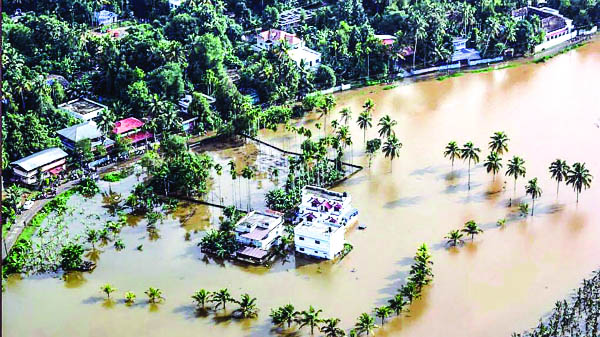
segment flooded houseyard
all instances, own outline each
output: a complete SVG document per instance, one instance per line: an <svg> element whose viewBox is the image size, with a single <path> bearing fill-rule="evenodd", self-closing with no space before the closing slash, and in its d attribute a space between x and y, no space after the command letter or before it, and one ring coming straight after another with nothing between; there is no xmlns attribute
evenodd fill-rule
<svg viewBox="0 0 600 337"><path fill-rule="evenodd" d="M348 106L354 113L349 125L354 144L345 155L345 159L366 167L333 189L348 192L360 212L359 221L367 225L366 231L350 230L345 236L355 249L340 262L317 262L291 256L268 267L239 265L206 257L197 245L207 229L217 226L221 210L203 205L184 203L157 225L158 237L148 234L145 218L130 216L120 235L126 247L119 252L110 245L98 248L97 268L91 273L73 273L67 276L43 275L22 278L10 276L3 298L2 336L47 336L66 335L89 336L263 336L275 333L268 317L270 309L290 303L302 311L312 305L323 310L323 317L340 317L342 328L349 329L360 314L386 303L406 279L415 250L424 242L432 249L434 280L401 318L392 318L377 332L377 336L509 336L537 325L539 319L600 265L600 186L596 183L580 195L579 204L572 189L562 185L558 197L547 167L556 159L585 163L595 177L600 179L600 98L597 82L600 75L600 42L594 42L541 64L526 63L516 67L436 81L425 81L399 86L388 91L374 86L338 94L336 111ZM233 194L244 209L249 201L254 208L264 207L264 193L285 181L287 160L281 163L266 149L251 143L239 148L212 149L208 151L224 168L222 177L216 177L209 197L231 202ZM391 170L389 159L378 153L369 169L363 145L363 133L355 121L367 97L375 101L373 124L386 114L397 120L396 133L403 146ZM486 158L488 138L496 131L505 131L510 140L504 168L494 180L480 163L471 168L471 189L467 185L467 163L458 160L453 167L443 155L444 148L451 139L461 144L471 141L482 149L481 157ZM247 320L229 319L227 311L198 316L190 296L201 287L212 291L227 287L236 298L245 292L258 299L259 317ZM535 216L521 217L517 207L506 207L513 196L513 180L504 176L507 160L515 154L524 159L528 174L517 181L515 199L531 202L524 189L525 181L537 176L544 194L536 201ZM111 219L100 194L88 200L76 195L67 204L74 209L72 220L66 220L75 235L91 214L106 220ZM278 178L265 173L250 181L231 182L226 166L231 159L239 166L281 167ZM461 247L446 248L444 236L473 218L485 232ZM260 132L259 139L295 151L301 139L281 130ZM102 190L118 190L125 198L137 178L132 175L119 184L100 183ZM167 300L158 305L147 304L142 293L149 287L159 287ZM108 281L118 289L112 301L106 301L99 288ZM311 115L296 122L318 134L324 131L314 128L319 116ZM123 304L125 291L137 292L139 300L132 307ZM367 130L367 140L376 136L377 126ZM502 218L508 219L504 227L495 225Z"/></svg>

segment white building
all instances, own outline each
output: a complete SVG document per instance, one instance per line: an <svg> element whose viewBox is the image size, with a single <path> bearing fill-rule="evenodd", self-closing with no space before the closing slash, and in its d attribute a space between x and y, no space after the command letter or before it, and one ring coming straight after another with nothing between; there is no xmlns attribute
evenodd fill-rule
<svg viewBox="0 0 600 337"><path fill-rule="evenodd" d="M171 10L178 8L183 2L183 0L169 0L169 6Z"/></svg>
<svg viewBox="0 0 600 337"><path fill-rule="evenodd" d="M236 257L242 260L254 263L262 263L269 255L271 248L278 242L284 231L284 221L281 215L275 213L271 214L264 212L252 211L238 221L234 230L237 240L243 247L236 252Z"/></svg>
<svg viewBox="0 0 600 337"><path fill-rule="evenodd" d="M574 28L573 24L573 20L567 18L560 14L558 10L547 7L536 8L538 7L527 6L513 11L512 16L518 21L530 16L537 15L541 20L541 26L545 33L545 37L543 42L535 47L534 51L537 52L556 46L569 40L577 36L577 32Z"/></svg>
<svg viewBox="0 0 600 337"><path fill-rule="evenodd" d="M453 53L451 61L454 62L468 61L477 60L481 59L480 53L475 49L465 47L469 39L459 37L453 38Z"/></svg>
<svg viewBox="0 0 600 337"><path fill-rule="evenodd" d="M58 107L70 113L74 117L83 121L87 121L94 120L98 118L101 111L109 107L86 98L78 98L59 105Z"/></svg>
<svg viewBox="0 0 600 337"><path fill-rule="evenodd" d="M60 175L66 168L66 159L68 154L59 148L51 148L36 153L11 163L15 179L25 184L31 185L37 183L38 174L43 179L51 175Z"/></svg>
<svg viewBox="0 0 600 337"><path fill-rule="evenodd" d="M105 25L117 22L119 16L115 13L107 10L100 10L102 11L94 12L94 17L98 25Z"/></svg>
<svg viewBox="0 0 600 337"><path fill-rule="evenodd" d="M358 210L352 207L351 202L351 197L346 193L341 193L312 186L305 186L302 192L302 199L297 216L299 223L294 230L294 237L296 252L316 257L327 259L333 259L341 253L344 247L344 235L347 228L357 220Z"/></svg>
<svg viewBox="0 0 600 337"><path fill-rule="evenodd" d="M91 145L91 149L94 150L98 146L102 144L107 148L114 145L114 141L103 136L101 132L94 121L88 121L83 123L62 129L56 132L64 146L71 151L75 150L76 144L80 141L87 139L90 139Z"/></svg>
<svg viewBox="0 0 600 337"><path fill-rule="evenodd" d="M317 70L321 63L321 53L315 51L305 46L305 42L294 34L292 34L276 29L269 29L258 34L256 38L256 43L252 48L257 51L270 50L285 43L287 46L287 50L288 56L299 66L309 67L312 70Z"/></svg>

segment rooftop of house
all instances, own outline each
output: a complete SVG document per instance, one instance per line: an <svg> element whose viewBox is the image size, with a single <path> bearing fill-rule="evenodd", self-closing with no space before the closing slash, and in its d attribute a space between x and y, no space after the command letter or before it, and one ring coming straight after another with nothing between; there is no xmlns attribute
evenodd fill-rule
<svg viewBox="0 0 600 337"><path fill-rule="evenodd" d="M278 23L280 27L286 26L300 22L304 19L308 20L314 16L314 10L309 9L307 10L300 7L296 7L298 8L294 8L287 10L283 11L279 14L279 18Z"/></svg>
<svg viewBox="0 0 600 337"><path fill-rule="evenodd" d="M307 47L300 47L302 48L298 48L292 49L287 51L289 57L293 60L297 62L301 62L299 60L320 58L321 57L321 53L315 51Z"/></svg>
<svg viewBox="0 0 600 337"><path fill-rule="evenodd" d="M302 43L302 40L294 34L288 33L284 31L276 29L269 29L258 34L258 38L267 41L279 42L284 41L291 45Z"/></svg>
<svg viewBox="0 0 600 337"><path fill-rule="evenodd" d="M95 139L101 137L102 135L94 122L88 122L90 121L72 126L57 131L57 134L73 142L76 142L87 139Z"/></svg>
<svg viewBox="0 0 600 337"><path fill-rule="evenodd" d="M339 202L343 202L348 196L346 192L342 193L333 191L318 187L314 186L305 186L302 192L303 196L313 196L319 198L323 198Z"/></svg>
<svg viewBox="0 0 600 337"><path fill-rule="evenodd" d="M94 13L99 20L103 20L118 16L117 14L111 11L106 10L102 10Z"/></svg>
<svg viewBox="0 0 600 337"><path fill-rule="evenodd" d="M264 258L268 253L268 252L264 250L259 248L249 247L248 246L238 250L236 253L237 254L253 258L260 259Z"/></svg>
<svg viewBox="0 0 600 337"><path fill-rule="evenodd" d="M57 81L65 88L69 86L69 83L63 76L55 74L50 74L46 76L45 80L48 85L52 86L55 81Z"/></svg>
<svg viewBox="0 0 600 337"><path fill-rule="evenodd" d="M539 16L542 21L542 28L548 33L567 27L567 21L571 20L560 14L559 10L547 7L535 7L529 6L513 10L511 14L514 17L519 17L517 18L525 17L529 15L535 15Z"/></svg>
<svg viewBox="0 0 600 337"><path fill-rule="evenodd" d="M11 163L12 165L17 166L21 168L26 171L31 171L53 162L67 157L69 155L60 148L50 148L45 150L38 152L26 157Z"/></svg>
<svg viewBox="0 0 600 337"><path fill-rule="evenodd" d="M396 41L396 37L392 35L386 34L382 34L378 35L374 35L374 37L378 39L385 45L391 45Z"/></svg>
<svg viewBox="0 0 600 337"><path fill-rule="evenodd" d="M129 131L137 129L143 126L144 122L141 121L136 118L132 117L129 117L122 120L115 122L114 127L112 131L115 134L122 134Z"/></svg>
<svg viewBox="0 0 600 337"><path fill-rule="evenodd" d="M335 233L339 230L345 230L340 226L332 226L322 222L316 221L318 222L310 222L304 221L299 224L295 227L295 231L308 233L321 234Z"/></svg>
<svg viewBox="0 0 600 337"><path fill-rule="evenodd" d="M107 106L85 98L81 98L73 100L64 103L59 105L58 107L80 115L84 116L88 114L100 111L107 108Z"/></svg>
<svg viewBox="0 0 600 337"><path fill-rule="evenodd" d="M257 211L253 211L248 214L239 220L235 227L237 232L245 233L250 232L251 228L256 227L257 229L261 229L266 230L266 233L274 228L283 222L283 218L280 216Z"/></svg>

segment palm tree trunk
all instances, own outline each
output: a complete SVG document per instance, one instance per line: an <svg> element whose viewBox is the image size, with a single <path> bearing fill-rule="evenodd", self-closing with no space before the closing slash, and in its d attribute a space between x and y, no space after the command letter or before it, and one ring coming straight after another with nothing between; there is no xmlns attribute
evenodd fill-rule
<svg viewBox="0 0 600 337"><path fill-rule="evenodd" d="M415 67L416 56L417 46L418 39L417 38L417 34L415 34L415 41L413 53L413 71Z"/></svg>
<svg viewBox="0 0 600 337"><path fill-rule="evenodd" d="M471 160L469 158L469 162L468 175L468 188L470 191L470 164Z"/></svg>
<svg viewBox="0 0 600 337"><path fill-rule="evenodd" d="M536 198L532 198L532 209L531 216L535 215L534 214L535 200L535 199Z"/></svg>
<svg viewBox="0 0 600 337"><path fill-rule="evenodd" d="M560 181L558 181L557 184L557 189L556 196L558 200L559 191Z"/></svg>

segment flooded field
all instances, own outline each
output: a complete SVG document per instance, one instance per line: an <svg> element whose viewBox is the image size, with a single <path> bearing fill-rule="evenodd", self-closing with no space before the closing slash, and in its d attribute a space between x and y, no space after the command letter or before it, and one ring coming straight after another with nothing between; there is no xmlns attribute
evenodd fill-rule
<svg viewBox="0 0 600 337"><path fill-rule="evenodd" d="M92 273L72 274L65 278L47 275L21 279L12 276L3 295L2 336L265 336L273 333L268 315L271 308L291 303L301 310L313 305L323 310L323 318L340 317L343 328L351 328L357 316L387 302L406 277L415 251L422 242L432 247L435 279L402 319L390 319L377 336L504 336L537 325L538 319L600 265L600 98L597 82L600 77L600 43L596 42L541 64L527 64L514 68L448 79L403 85L391 90L374 87L339 94L337 108L350 107L355 114L351 125L354 147L345 160L367 166L361 131L354 121L367 97L376 103L373 125L386 113L399 122L394 131L404 145L391 173L389 160L379 154L371 169L365 169L335 189L351 193L354 206L360 210L359 221L369 227L364 231L351 230L346 237L355 248L341 263L318 263L290 258L269 268L240 266L206 259L197 245L205 230L218 223L219 210L204 206L184 204L158 226L159 238L151 238L146 231L145 219L132 217L120 235L127 247L118 253L112 246L101 247L97 267ZM481 159L486 157L489 137L494 131L505 131L511 139L505 161L514 154L524 158L528 175L517 182L517 197L526 201L524 183L536 176L544 193L536 203L535 217L516 218L517 209L506 207L512 193L512 180L499 175L494 182L480 163L471 170L471 190L467 189L467 163L456 162L453 175L450 162L441 155L446 144L453 139L460 144L470 141L482 148ZM197 318L190 296L198 289L216 290L227 287L235 298L246 292L258 298L259 318L241 321L229 318L222 311ZM577 206L573 190L562 185L558 198L547 168L555 158L585 162L595 179L590 189L582 193ZM259 165L253 153L233 148L211 151L224 168L221 194L230 197L232 186L226 163L233 157L240 170L243 165ZM460 248L446 249L443 236L472 218L486 231ZM100 194L88 201L76 195L69 203L78 212L107 216ZM302 140L282 131L261 133L260 138L291 150ZM166 302L149 306L143 293L149 286L162 288ZM118 289L112 302L105 301L99 289L108 281ZM124 305L123 294L130 290L138 294L138 302L130 308ZM313 129L313 136L323 132L313 128L318 116L309 116L297 123ZM131 176L118 188L125 195L137 178ZM246 182L241 180L241 201L246 204ZM510 220L500 229L495 222L502 217ZM252 193L252 206L264 201ZM376 126L368 131L368 139L376 136ZM253 181L250 190L259 190L258 181ZM134 248L143 243L142 253ZM262 188L271 189L265 179Z"/></svg>

